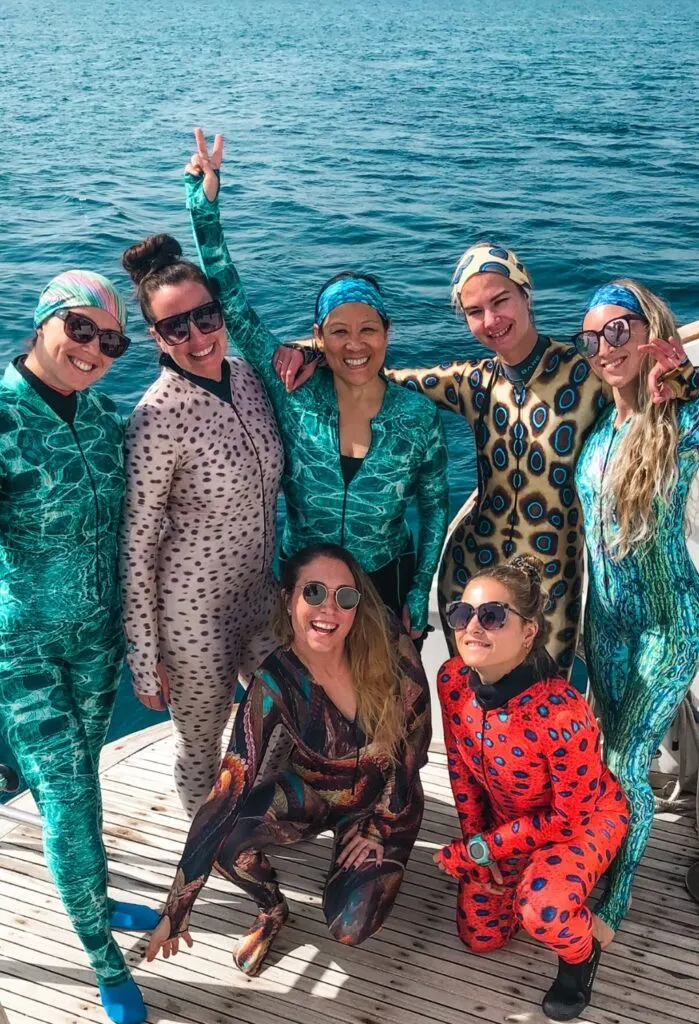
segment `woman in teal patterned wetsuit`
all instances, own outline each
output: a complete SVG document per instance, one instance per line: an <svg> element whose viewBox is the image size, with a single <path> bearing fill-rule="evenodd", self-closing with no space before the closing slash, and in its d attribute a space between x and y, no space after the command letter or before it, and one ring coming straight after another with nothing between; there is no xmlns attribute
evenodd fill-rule
<svg viewBox="0 0 699 1024"><path fill-rule="evenodd" d="M651 758L670 725L695 674L699 657L699 577L689 556L684 535L684 519L690 487L699 466L699 400L653 404L646 385L651 355L662 351L679 365L683 358L671 312L659 298L634 281L621 280L599 289L590 302L576 344L596 374L613 389L614 403L593 428L576 466L576 485L583 512L588 562L588 596L585 620L585 646L592 688L604 732L606 760L624 789L632 811L628 835L608 875L608 887L597 909L596 931L604 946L609 943L628 909L632 881L648 840L654 811L653 794L648 780Z"/></svg>
<svg viewBox="0 0 699 1024"><path fill-rule="evenodd" d="M210 157L201 132L197 129L198 152L186 168L187 204L203 269L218 290L231 340L261 376L274 410L285 451L284 489L287 512L281 550L287 558L311 543L339 542L356 557L389 607L400 615L415 639L426 628L430 586L439 561L448 521L446 446L438 412L430 401L381 377L390 322L381 295L373 279L353 274L331 279L321 291L316 307L316 330L323 341L329 370L316 373L306 387L289 394L271 364L280 341L264 326L250 305L225 243L218 208L218 173L223 148L220 135ZM406 519L407 504L415 495L419 512L419 535L416 553Z"/></svg>
<svg viewBox="0 0 699 1024"><path fill-rule="evenodd" d="M149 930L159 918L149 907L108 901L98 764L123 666L124 648L117 577L117 538L124 488L122 425L113 402L89 389L127 349L125 303L103 276L86 271L67 271L52 280L42 293L34 318L35 332L28 356L20 356L8 366L0 384L0 731L13 753L42 815L45 858L67 911L95 971L104 1009L115 1024L138 1024L147 1018L143 1000L110 929Z"/></svg>

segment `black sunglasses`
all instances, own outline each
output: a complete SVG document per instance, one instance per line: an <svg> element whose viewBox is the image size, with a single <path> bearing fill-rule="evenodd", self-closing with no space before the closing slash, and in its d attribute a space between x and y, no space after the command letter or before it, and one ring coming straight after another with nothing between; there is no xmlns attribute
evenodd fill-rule
<svg viewBox="0 0 699 1024"><path fill-rule="evenodd" d="M600 342L603 336L610 346L617 348L621 347L628 343L631 333L631 321L647 322L644 317L632 314L616 317L605 324L601 331L585 330L579 332L572 337L572 341L579 353L587 358L596 356L599 351Z"/></svg>
<svg viewBox="0 0 699 1024"><path fill-rule="evenodd" d="M182 313L163 318L151 324L168 345L175 346L188 341L190 337L190 322L194 323L198 330L203 334L209 334L221 329L224 323L223 310L218 300L212 300L204 304Z"/></svg>
<svg viewBox="0 0 699 1024"><path fill-rule="evenodd" d="M100 329L94 321L85 315L76 313L69 309L58 309L54 315L63 321L66 335L73 341L80 344L87 344L97 337L100 351L110 359L117 359L126 352L130 344L130 339L126 336L117 331L109 329Z"/></svg>
<svg viewBox="0 0 699 1024"><path fill-rule="evenodd" d="M361 597L361 593L357 588L350 586L342 586L336 589L328 588L324 583L312 581L303 585L302 594L304 601L311 606L321 606L330 594L334 594L337 607L342 610L350 610L357 607Z"/></svg>
<svg viewBox="0 0 699 1024"><path fill-rule="evenodd" d="M511 612L517 615L525 621L531 621L508 604L496 601L486 602L476 607L467 602L455 601L448 604L446 608L446 617L448 625L455 630L462 630L466 628L475 614L479 623L484 630L490 631L502 629L507 621L508 614Z"/></svg>

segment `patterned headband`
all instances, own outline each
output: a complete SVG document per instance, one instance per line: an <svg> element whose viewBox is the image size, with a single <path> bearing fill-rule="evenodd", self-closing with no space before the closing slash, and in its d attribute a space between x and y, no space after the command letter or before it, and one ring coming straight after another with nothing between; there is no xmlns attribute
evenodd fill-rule
<svg viewBox="0 0 699 1024"><path fill-rule="evenodd" d="M645 313L636 295L625 286L613 283L609 283L597 289L588 303L585 310L585 315L593 309L605 305L614 305L623 307L645 318Z"/></svg>
<svg viewBox="0 0 699 1024"><path fill-rule="evenodd" d="M87 307L100 308L108 312L116 319L123 331L127 322L127 307L125 301L107 278L97 273L85 270L69 270L53 278L41 293L34 315L34 326L38 327L59 310L64 308Z"/></svg>
<svg viewBox="0 0 699 1024"><path fill-rule="evenodd" d="M522 288L529 302L531 301L532 281L526 268L513 251L499 246L492 246L486 243L474 245L465 251L458 263L452 281L452 301L455 306L461 306L460 296L464 285L474 275L484 273L497 273L511 280Z"/></svg>
<svg viewBox="0 0 699 1024"><path fill-rule="evenodd" d="M384 320L389 321L389 316L383 298L377 288L369 280L362 278L344 277L331 282L319 295L316 306L315 323L320 327L332 310L345 303L353 302L366 304L375 309Z"/></svg>

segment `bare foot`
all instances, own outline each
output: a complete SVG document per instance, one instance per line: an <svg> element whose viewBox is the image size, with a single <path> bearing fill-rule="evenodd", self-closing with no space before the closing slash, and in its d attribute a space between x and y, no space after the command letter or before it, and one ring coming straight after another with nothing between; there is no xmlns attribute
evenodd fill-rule
<svg viewBox="0 0 699 1024"><path fill-rule="evenodd" d="M613 940L615 936L615 932L608 924L595 914L593 912L592 917L592 932L595 939L599 942L602 949L607 948Z"/></svg>

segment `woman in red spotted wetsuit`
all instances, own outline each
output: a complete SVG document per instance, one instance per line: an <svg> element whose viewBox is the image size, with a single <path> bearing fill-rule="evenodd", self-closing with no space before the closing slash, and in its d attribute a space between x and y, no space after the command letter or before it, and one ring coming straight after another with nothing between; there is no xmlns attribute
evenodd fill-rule
<svg viewBox="0 0 699 1024"><path fill-rule="evenodd" d="M543 1000L544 1013L558 1021L573 1020L590 1002L593 981L601 951L586 899L618 851L628 826L628 806L618 782L601 761L599 728L587 702L560 674L543 645L541 563L523 555L471 579L461 600L447 606L447 620L454 630L458 653L441 668L438 681L451 783L463 835L435 854L437 866L458 879L457 928L462 941L476 953L503 947L520 927L554 951L560 960L557 978Z"/></svg>

